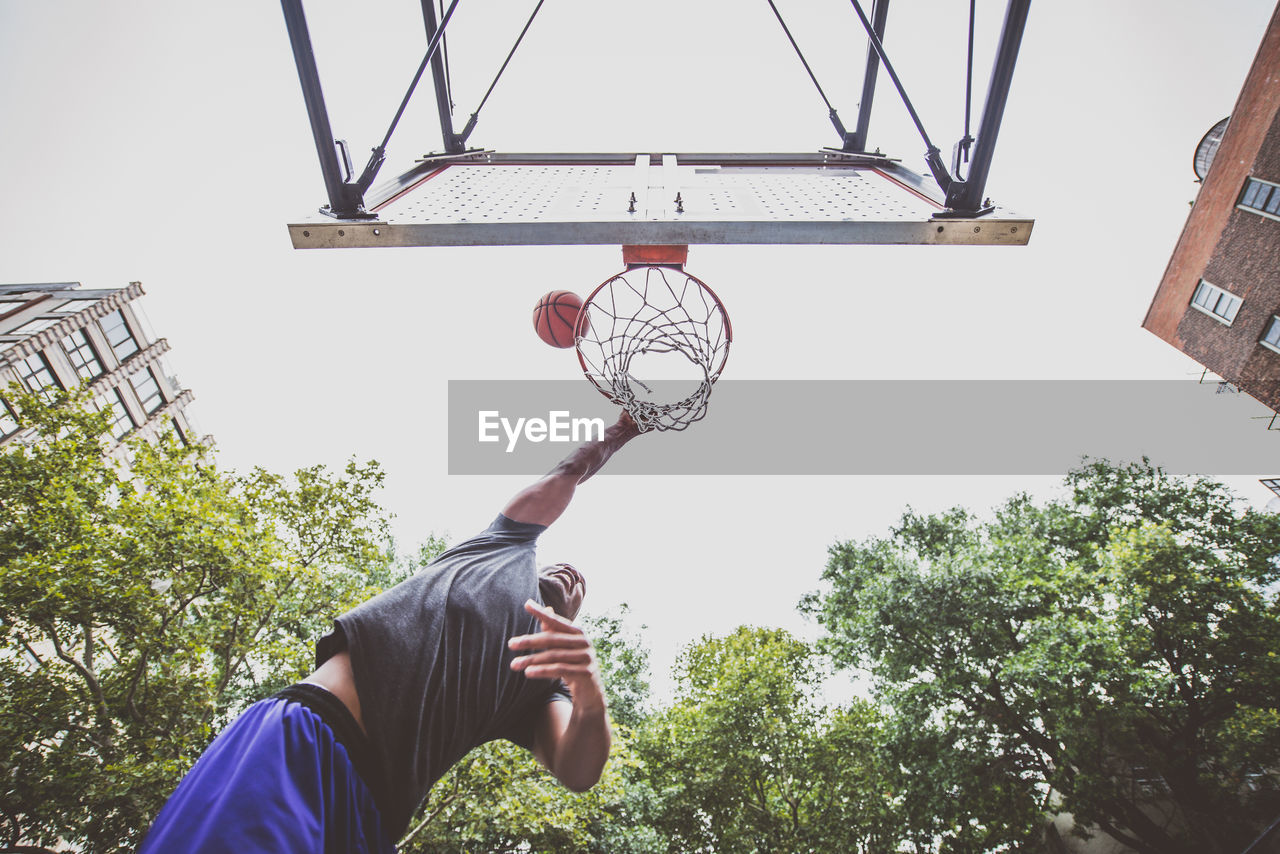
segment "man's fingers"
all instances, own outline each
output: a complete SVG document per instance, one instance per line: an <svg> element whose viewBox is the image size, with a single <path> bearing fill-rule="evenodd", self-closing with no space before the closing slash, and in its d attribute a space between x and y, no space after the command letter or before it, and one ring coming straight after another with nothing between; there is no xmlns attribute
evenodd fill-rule
<svg viewBox="0 0 1280 854"><path fill-rule="evenodd" d="M544 606L540 606L532 600L527 600L524 605L526 611L541 620L544 630L555 628L560 631L571 632L581 631L572 622L560 616L553 610Z"/></svg>
<svg viewBox="0 0 1280 854"><path fill-rule="evenodd" d="M554 664L548 665L537 665L528 667L524 672L526 677L540 679L550 679L559 678L570 682L576 678L585 679L592 677L594 672L590 665Z"/></svg>
<svg viewBox="0 0 1280 854"><path fill-rule="evenodd" d="M577 664L591 664L592 656L590 652L584 649L576 650L558 650L541 652L532 655L517 657L511 663L511 669L520 670L530 667L556 663Z"/></svg>
<svg viewBox="0 0 1280 854"><path fill-rule="evenodd" d="M544 649L585 649L590 647L590 641L583 634L570 634L558 632L541 632L535 634L519 636L510 639L508 643L509 648L513 650Z"/></svg>

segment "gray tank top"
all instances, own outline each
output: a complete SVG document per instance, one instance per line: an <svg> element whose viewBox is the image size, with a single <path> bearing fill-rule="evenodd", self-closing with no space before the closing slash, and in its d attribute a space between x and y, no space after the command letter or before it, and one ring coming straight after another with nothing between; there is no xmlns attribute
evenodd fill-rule
<svg viewBox="0 0 1280 854"><path fill-rule="evenodd" d="M413 814L433 784L472 748L501 737L532 749L534 725L546 702L571 699L562 681L530 679L509 669L515 654L506 647L509 638L538 631L539 623L522 608L528 598L540 603L534 544L545 526L516 522L500 515L484 532L445 552L416 575L335 619L335 629L317 643L317 664L345 648L349 650L363 721L386 780L369 784L373 790L388 793L379 807L388 833L397 839L404 833Z"/></svg>

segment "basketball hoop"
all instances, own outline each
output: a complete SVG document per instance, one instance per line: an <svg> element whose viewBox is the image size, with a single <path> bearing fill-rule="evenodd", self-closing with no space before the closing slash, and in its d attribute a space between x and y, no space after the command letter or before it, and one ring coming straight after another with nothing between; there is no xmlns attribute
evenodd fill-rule
<svg viewBox="0 0 1280 854"><path fill-rule="evenodd" d="M579 315L575 346L586 378L608 399L625 408L641 430L682 430L705 415L711 391L727 360L732 331L726 309L711 289L677 265L650 263L628 263L628 269L605 281L591 293Z"/></svg>

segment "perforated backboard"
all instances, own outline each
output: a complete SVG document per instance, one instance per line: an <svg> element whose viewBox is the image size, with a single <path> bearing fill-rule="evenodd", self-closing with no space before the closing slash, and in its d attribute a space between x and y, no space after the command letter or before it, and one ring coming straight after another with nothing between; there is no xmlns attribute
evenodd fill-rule
<svg viewBox="0 0 1280 854"><path fill-rule="evenodd" d="M963 218L946 215L937 184L888 159L828 151L808 154L594 154L528 155L485 152L428 160L369 195L371 220L337 220L318 213L309 221L289 224L294 248L354 248L388 246L647 244L866 244L1022 245L1028 242L1034 221L997 206L985 215Z"/></svg>

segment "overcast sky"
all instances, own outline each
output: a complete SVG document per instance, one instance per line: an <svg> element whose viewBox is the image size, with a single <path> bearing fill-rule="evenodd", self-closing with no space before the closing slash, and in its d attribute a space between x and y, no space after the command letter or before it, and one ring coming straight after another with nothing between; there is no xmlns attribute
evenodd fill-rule
<svg viewBox="0 0 1280 854"><path fill-rule="evenodd" d="M528 325L532 302L552 287L586 292L621 267L618 247L535 247L293 251L285 225L308 217L326 200L281 10L272 2L175 3L171 0L0 0L0 158L7 170L0 216L0 283L74 281L98 288L144 283L143 309L172 347L170 362L196 397L190 414L216 440L224 467L282 469L377 458L390 474L383 500L406 547L431 532L458 539L483 527L525 478L448 476L444 402L448 379L572 379L573 354L544 347ZM1273 8L1267 0L1041 2L1033 4L986 192L1037 223L1027 248L693 246L688 266L725 299L736 334L726 379L1180 379L1199 373L1196 364L1139 327L1196 192L1190 159L1201 136L1230 111ZM904 509L988 508L1018 489L1051 496L1058 477L601 477L541 542L547 561L571 560L589 576L592 612L629 602L653 650L659 681L681 644L744 623L780 625L812 637L793 604L816 585L831 542L883 533ZM643 4L548 0L469 141L499 151L812 151L837 142L825 109L764 1L654 0ZM306 6L336 136L348 138L358 167L381 138L425 48L418 2L310 0ZM960 0L899 0L891 7L886 46L934 141L947 152L962 132L966 11ZM865 48L853 9L838 0L777 0L845 125L854 126ZM534 3L462 0L448 32L457 127L467 120ZM923 173L923 146L882 74L869 141ZM392 141L384 178L441 146L429 78ZM979 0L975 117L980 109L1004 3ZM1252 477L1229 480L1253 504L1272 497ZM873 412L846 410L850 442ZM803 413L794 434L762 454L805 440ZM733 425L709 421L693 428L733 432ZM937 411L939 431L958 413ZM1259 459L1259 476L1280 467Z"/></svg>

